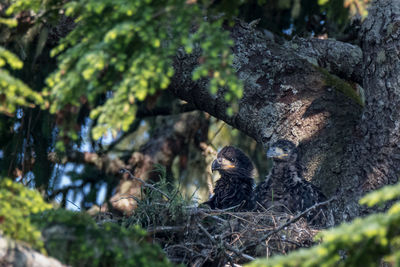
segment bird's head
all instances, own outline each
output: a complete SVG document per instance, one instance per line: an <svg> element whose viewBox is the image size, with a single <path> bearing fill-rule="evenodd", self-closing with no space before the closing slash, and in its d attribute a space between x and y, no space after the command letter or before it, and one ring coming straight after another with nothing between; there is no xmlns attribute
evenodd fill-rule
<svg viewBox="0 0 400 267"><path fill-rule="evenodd" d="M219 152L216 159L212 163L212 171L219 171L221 175L225 173L228 174L237 174L249 177L251 176L253 169L253 165L250 159L239 149L232 146L226 146Z"/></svg>
<svg viewBox="0 0 400 267"><path fill-rule="evenodd" d="M276 142L270 146L267 152L267 157L271 157L274 161L283 162L293 162L297 160L297 152L298 152L296 147L295 144L290 141L283 139L281 139Z"/></svg>

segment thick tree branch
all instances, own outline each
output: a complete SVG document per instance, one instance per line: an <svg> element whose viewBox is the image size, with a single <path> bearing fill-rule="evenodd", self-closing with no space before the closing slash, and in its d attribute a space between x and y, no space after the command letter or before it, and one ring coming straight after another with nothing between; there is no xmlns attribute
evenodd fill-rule
<svg viewBox="0 0 400 267"><path fill-rule="evenodd" d="M244 94L239 103L239 111L232 116L228 116L226 112L228 105L224 99L224 89L220 89L216 95L209 94L207 80L193 82L191 78L192 71L197 64L197 60L195 56L188 55L180 57L175 63L176 74L173 79L170 88L177 96L244 132L266 146L272 141L282 138L289 139L300 145L303 164L309 167L304 175L306 179L311 180L322 187L327 196L334 194L339 184L338 180L330 178L336 176L340 170L342 154L353 132L361 111L361 97L352 85L305 59L306 55L313 54L317 59L310 61L316 63L327 57L327 62L336 58L343 58L345 53L336 56L337 49L327 54L323 49L323 44L328 48L334 46L334 41L315 40L315 50L306 45L303 52L287 48L291 45L280 45L266 39L263 35L252 28L242 24L237 24L231 31L231 35L235 42L233 49L235 57L234 65L238 75L244 81ZM358 62L360 55L358 48L338 42L337 44L346 48L354 57L350 62ZM357 66L350 66L332 63L328 66L339 73L345 73ZM359 76L358 73L350 76Z"/></svg>
<svg viewBox="0 0 400 267"><path fill-rule="evenodd" d="M175 62L176 73L170 88L177 96L236 127L266 146L279 138L285 138L293 141L299 145L302 163L307 167L304 177L322 187L327 196L333 195L340 187L342 199L334 204L337 221L347 220L360 214L360 208L357 202L360 195L369 190L397 181L400 168L400 80L400 60L399 56L400 30L400 6L388 0L378 0L374 2L369 15L362 28L361 42L363 54L356 46L332 40L298 39L281 45L269 40L249 26L239 22L231 31L231 35L235 42L233 49L235 57L234 65L238 75L244 81L244 94L239 103L239 111L232 116L227 116L223 88L214 96L207 91L207 79L196 82L191 81L191 72L197 64L196 56L183 56ZM363 89L354 84L361 82ZM347 82L337 77L338 76L352 82Z"/></svg>
<svg viewBox="0 0 400 267"><path fill-rule="evenodd" d="M303 45L308 49L288 49L288 45L279 45L264 38L262 34L240 22L232 30L232 37L235 41L234 51L235 57L235 66L239 76L245 83L245 89L244 96L240 103L240 111L230 118L225 112L227 105L224 100L224 90L220 90L216 96L211 95L207 89L207 81L193 82L191 78L191 72L197 64L197 57L187 56L179 59L175 65L177 72L170 88L178 96L217 117L242 130L259 141L266 143L276 135L282 136L293 135L288 131L305 132L297 129L303 128L304 124L292 125L295 127L282 127L278 129L273 125L282 125L284 121L288 119L284 114L299 112L304 113L314 100L319 100L317 110L310 111L309 115L322 114L327 103L339 103L345 101L335 94L339 91L354 90L349 86L343 89L335 83L321 70L304 58L310 59L310 54L316 58L310 61L317 63L324 58L341 58L346 57L351 58L350 53L354 55L352 61L358 65L361 57L359 48L337 42L335 43L347 48L350 54L342 52L336 56L339 50L331 50L331 53L326 53L323 48L325 44L327 51L335 45L334 41L318 40L309 41L309 45ZM348 73L350 68L358 67L326 61L336 70L340 73ZM315 129L310 129L309 136L313 135L319 129L317 125ZM350 104L346 100L341 109ZM311 50L311 43L315 44L315 48ZM305 139L295 135L295 139ZM334 110L325 110L330 113ZM291 124L296 124L293 120Z"/></svg>
<svg viewBox="0 0 400 267"><path fill-rule="evenodd" d="M310 39L296 38L289 42L284 44L286 48L296 51L297 55L313 64L317 65L328 70L331 73L348 80L361 84L363 79L362 58L362 50L357 46L351 44L338 41L331 39L318 39L314 38Z"/></svg>

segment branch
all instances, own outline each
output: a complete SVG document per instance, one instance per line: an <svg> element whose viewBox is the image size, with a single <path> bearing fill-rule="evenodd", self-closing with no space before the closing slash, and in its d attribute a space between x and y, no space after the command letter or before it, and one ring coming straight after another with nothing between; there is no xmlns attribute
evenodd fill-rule
<svg viewBox="0 0 400 267"><path fill-rule="evenodd" d="M192 104L184 103L186 104L181 104L175 107L174 106L164 107L157 107L152 109L144 108L139 109L136 114L136 118L129 128L128 131L124 132L121 136L110 144L105 151L106 153L114 149L116 145L117 145L132 133L136 131L143 119L147 117L166 116L180 113L189 112L196 110L196 109Z"/></svg>
<svg viewBox="0 0 400 267"><path fill-rule="evenodd" d="M363 76L362 59L362 51L360 47L351 44L330 39L318 39L314 38L310 39L300 38L295 38L291 41L284 44L284 47L296 51L298 56L310 62L328 70L331 73L348 80L352 80L362 85Z"/></svg>
<svg viewBox="0 0 400 267"><path fill-rule="evenodd" d="M160 227L155 227L146 229L147 233L151 234L150 235L162 232L181 232L185 230L187 228L184 226L158 226Z"/></svg>
<svg viewBox="0 0 400 267"><path fill-rule="evenodd" d="M197 225L200 229L201 231L205 233L205 234L211 242L213 245L217 245L217 242L205 228L199 223ZM225 251L223 251L225 256L226 256L229 262L232 267L234 266L234 263L232 257ZM223 241L224 246L225 246L225 242Z"/></svg>
<svg viewBox="0 0 400 267"><path fill-rule="evenodd" d="M213 244L217 244L217 242L205 228L199 223L197 223L197 227L198 226L200 230L202 230L211 242Z"/></svg>
<svg viewBox="0 0 400 267"><path fill-rule="evenodd" d="M87 164L92 165L99 169L104 171L109 174L118 174L119 170L126 167L123 161L118 158L111 158L106 154L100 155L96 153L86 152L72 151L67 153L67 155L62 158L58 157L57 153L51 151L48 155L48 160L57 163L64 163L69 162L81 164Z"/></svg>
<svg viewBox="0 0 400 267"><path fill-rule="evenodd" d="M243 253L237 249L233 247L229 244L227 242L223 241L222 243L225 248L235 253L236 255L251 261L255 260L255 258L254 258L249 255ZM198 222L198 227L202 230L214 245L218 243L217 242L205 228L199 223ZM234 266L233 261L233 260L230 255L228 255L225 251L225 254L228 258L232 266Z"/></svg>
<svg viewBox="0 0 400 267"><path fill-rule="evenodd" d="M74 185L74 184L60 188L61 189L54 190L50 193L48 197L51 199L52 199L58 195L58 194L62 193L64 194L71 190L81 189L89 183L90 182L86 182L79 185Z"/></svg>
<svg viewBox="0 0 400 267"><path fill-rule="evenodd" d="M284 224L273 230L269 232L268 233L257 240L257 244L264 242L267 239L274 234L279 232L283 229L299 220L299 219L303 217L311 211L314 210L319 207L324 206L337 199L337 197L335 196L326 201L322 202L320 202L312 206L300 213ZM254 244L249 244L241 249L240 251L244 251L249 247L253 245Z"/></svg>
<svg viewBox="0 0 400 267"><path fill-rule="evenodd" d="M249 255L244 253L228 244L229 243L225 242L223 244L225 248L233 252L238 256L240 256L248 260L253 261L255 260L255 258Z"/></svg>
<svg viewBox="0 0 400 267"><path fill-rule="evenodd" d="M358 100L355 91L351 85L337 77L330 77L330 73L322 68L326 67L338 75L350 73L353 76L360 78L359 74L352 74L359 66L361 58L361 51L358 47L332 40L300 40L305 42L301 50L298 44L289 44L281 45L268 40L259 32L250 27L242 27L236 24L231 31L231 36L235 41L233 52L235 56L234 65L238 75L244 81L244 89L243 96L239 103L239 109L233 116L229 116L226 111L230 104L225 102L225 89L221 87L216 95L211 94L208 89L208 81L204 79L193 81L191 73L198 64L196 53L177 59L174 65L176 72L171 81L169 88L174 94L192 104L201 110L205 111L247 134L261 143L267 144L272 139L291 137L296 142L303 140L315 140L315 135L322 127L331 123L327 120L328 116L335 120L335 115L350 114L359 114L360 106L355 111L351 99ZM345 51L333 49L336 45ZM346 117L346 121L354 118ZM340 95L336 92L345 92Z"/></svg>

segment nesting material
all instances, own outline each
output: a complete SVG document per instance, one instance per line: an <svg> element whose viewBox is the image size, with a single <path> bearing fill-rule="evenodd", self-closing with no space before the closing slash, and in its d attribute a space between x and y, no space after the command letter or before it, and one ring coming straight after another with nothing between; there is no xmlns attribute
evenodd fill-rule
<svg viewBox="0 0 400 267"><path fill-rule="evenodd" d="M310 226L304 218L297 218L291 214L268 211L264 212L240 212L220 211L197 208L187 208L186 215L175 221L175 225L148 225L147 230L155 242L159 243L172 262L185 264L189 266L198 266L209 265L222 266L226 264L239 264L251 261L257 257L269 257L276 254L285 254L293 250L303 247L309 247L317 242L313 239L320 230Z"/></svg>

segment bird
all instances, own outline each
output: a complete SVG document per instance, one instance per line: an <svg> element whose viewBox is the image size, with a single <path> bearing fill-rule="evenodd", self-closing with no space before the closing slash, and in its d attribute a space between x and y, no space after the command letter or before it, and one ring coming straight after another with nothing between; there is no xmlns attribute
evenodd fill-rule
<svg viewBox="0 0 400 267"><path fill-rule="evenodd" d="M271 145L267 152L267 157L274 159L272 169L264 181L257 185L254 191L256 201L258 205L262 206L262 210L272 210L282 212L286 212L295 213L303 211L316 204L328 200L318 187L309 182L302 177L303 169L299 161L298 150L295 144L289 140L281 139ZM320 224L323 215L320 209L309 213L307 218L310 222L312 220ZM261 210L259 206L257 209Z"/></svg>
<svg viewBox="0 0 400 267"><path fill-rule="evenodd" d="M216 159L213 161L211 166L212 172L217 171L220 173L220 177L216 182L213 194L209 200L203 203L207 205L212 209L225 209L233 207L238 211L249 211L255 209L255 200L253 192L255 185L252 175L254 169L253 164L246 154L236 147L230 146L225 146L218 154Z"/></svg>

